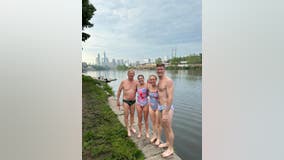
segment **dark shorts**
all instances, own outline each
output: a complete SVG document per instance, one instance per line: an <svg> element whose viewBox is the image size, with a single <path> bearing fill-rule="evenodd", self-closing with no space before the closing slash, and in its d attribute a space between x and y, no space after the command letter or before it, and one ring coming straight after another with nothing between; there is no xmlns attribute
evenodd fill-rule
<svg viewBox="0 0 284 160"><path fill-rule="evenodd" d="M136 100L127 100L123 99L123 102L127 103L129 106L133 106L131 105L135 104Z"/></svg>

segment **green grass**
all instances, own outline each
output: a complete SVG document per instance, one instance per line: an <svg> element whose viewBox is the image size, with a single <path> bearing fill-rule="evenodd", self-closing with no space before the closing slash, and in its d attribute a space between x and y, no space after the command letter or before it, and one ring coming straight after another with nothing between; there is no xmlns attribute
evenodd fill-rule
<svg viewBox="0 0 284 160"><path fill-rule="evenodd" d="M133 160L144 159L144 155L131 140L127 137L127 133L125 128L118 120L116 116L108 105L107 101L108 95L113 95L112 89L106 83L95 80L90 77L83 75L82 80L83 119L83 138L82 144L83 152L83 160L91 160L95 159L97 160L114 159L121 160L126 159Z"/></svg>

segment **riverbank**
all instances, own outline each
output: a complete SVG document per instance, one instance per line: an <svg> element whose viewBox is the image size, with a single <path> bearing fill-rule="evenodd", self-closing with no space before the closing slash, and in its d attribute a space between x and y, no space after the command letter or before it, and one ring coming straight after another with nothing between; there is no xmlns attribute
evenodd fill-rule
<svg viewBox="0 0 284 160"><path fill-rule="evenodd" d="M82 152L83 160L90 160L97 159L95 160L106 159L145 159L143 154L132 140L127 137L127 132L125 128L118 120L116 115L111 109L108 103L108 97L113 95L112 89L104 82L100 82L91 78L91 77L82 75L82 124Z"/></svg>
<svg viewBox="0 0 284 160"><path fill-rule="evenodd" d="M165 150L165 149L160 148L150 143L150 139L146 138L145 135L145 130L142 131L142 136L141 138L137 138L137 134L133 134L132 132L131 140L137 145L139 149L141 149L144 154L146 160L165 160L163 159L172 160L180 160L181 158L177 155L175 154L171 156L166 158L162 158L161 155ZM108 98L109 105L114 113L116 114L120 122L124 127L124 118L123 109L119 110L118 109L116 105L116 99L112 96ZM134 127L138 132L138 128L137 119L138 119L136 114L135 113L134 122ZM150 130L150 137L152 137L152 134ZM142 127L144 130L144 125Z"/></svg>

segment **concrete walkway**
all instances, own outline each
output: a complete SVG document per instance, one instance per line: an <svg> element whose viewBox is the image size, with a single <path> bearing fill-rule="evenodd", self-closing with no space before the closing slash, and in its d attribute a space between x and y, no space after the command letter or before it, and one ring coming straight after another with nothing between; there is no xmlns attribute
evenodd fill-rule
<svg viewBox="0 0 284 160"><path fill-rule="evenodd" d="M137 122L137 117L135 114L134 121L134 128L135 128L137 132L130 137L133 141L144 154L145 156L145 160L163 160L167 159L172 160L180 160L181 158L177 155L175 154L166 158L162 158L161 155L165 150L165 149L160 148L150 143L150 139L149 139L145 137L145 131L142 132L142 136L141 138L137 138L138 127ZM118 117L119 121L125 126L124 121L123 107L122 106L120 111L119 111L116 105L116 99L113 97L109 97L108 101L110 106L113 111ZM150 138L152 137L151 131L150 133ZM149 124L150 122L150 117L149 119ZM141 127L144 128L144 125Z"/></svg>

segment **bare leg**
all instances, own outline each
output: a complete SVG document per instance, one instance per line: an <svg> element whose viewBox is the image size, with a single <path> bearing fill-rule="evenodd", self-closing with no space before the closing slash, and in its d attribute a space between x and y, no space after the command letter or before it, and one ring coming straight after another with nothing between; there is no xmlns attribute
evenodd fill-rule
<svg viewBox="0 0 284 160"><path fill-rule="evenodd" d="M129 107L128 104L124 103L123 102L124 112L124 120L125 126L128 132L128 136L132 136L131 135L130 129L128 123Z"/></svg>
<svg viewBox="0 0 284 160"><path fill-rule="evenodd" d="M174 114L173 110L170 110L169 112L169 116L167 126L166 124L167 129L166 129L168 133L168 140L167 140L169 143L168 149L162 154L163 157L167 157L173 154L174 150L173 151L174 138L174 134L172 128L172 124L173 112Z"/></svg>
<svg viewBox="0 0 284 160"><path fill-rule="evenodd" d="M175 111L171 110L169 112L169 149L172 149L173 151L174 137L174 133L172 127L172 121L174 112Z"/></svg>
<svg viewBox="0 0 284 160"><path fill-rule="evenodd" d="M169 127L169 121L165 121L161 120L162 127L163 127L166 139L166 143L160 144L159 147L163 148L164 147L168 147L169 145L169 132L168 127L169 129L168 125ZM165 112L164 110L163 112Z"/></svg>
<svg viewBox="0 0 284 160"><path fill-rule="evenodd" d="M134 121L135 105L136 104L133 104L130 108L130 128L133 133L136 133L136 131L133 127Z"/></svg>
<svg viewBox="0 0 284 160"><path fill-rule="evenodd" d="M156 118L156 112L152 110L151 106L149 106L149 111L152 124L153 130L153 136L150 141L152 144L155 140L156 138L157 140L157 126L156 121L157 123Z"/></svg>
<svg viewBox="0 0 284 160"><path fill-rule="evenodd" d="M146 133L146 137L149 138L149 128L148 121L149 107L148 105L147 105L143 107L144 118Z"/></svg>
<svg viewBox="0 0 284 160"><path fill-rule="evenodd" d="M140 138L141 137L142 129L142 109L140 105L138 103L137 105L136 108L137 106L138 120L138 125L139 131L137 132L139 132L137 137Z"/></svg>
<svg viewBox="0 0 284 160"><path fill-rule="evenodd" d="M156 140L155 145L159 145L161 140L162 127L161 124L161 117L162 115L160 111L156 110L156 114L157 120L156 118L157 122L157 142Z"/></svg>

